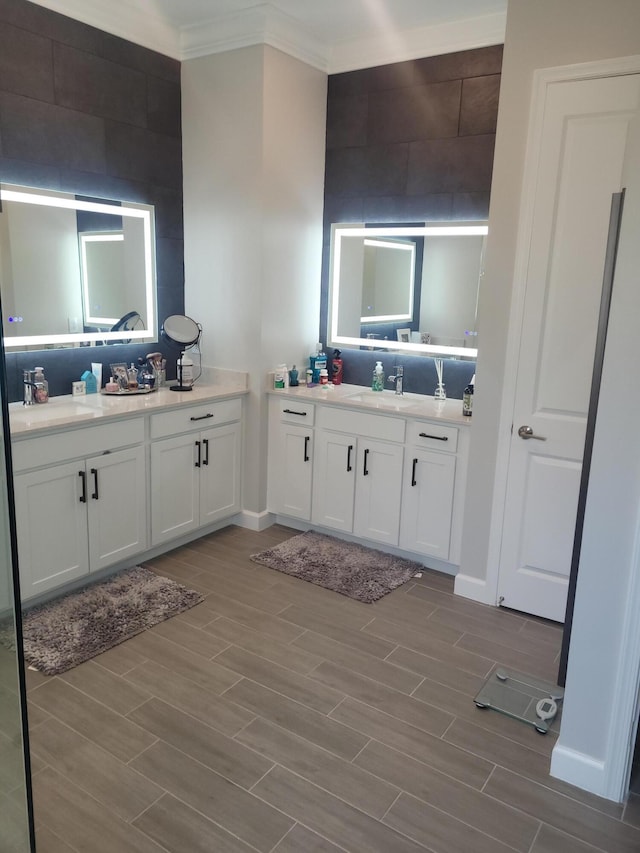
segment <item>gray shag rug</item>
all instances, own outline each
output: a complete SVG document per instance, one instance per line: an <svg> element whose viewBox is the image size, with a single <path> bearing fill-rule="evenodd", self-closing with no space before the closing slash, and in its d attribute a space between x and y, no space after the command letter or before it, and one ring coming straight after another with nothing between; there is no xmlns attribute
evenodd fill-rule
<svg viewBox="0 0 640 853"><path fill-rule="evenodd" d="M119 573L110 579L30 610L23 614L23 648L26 662L47 675L57 675L115 646L152 626L184 611L203 601L203 596L199 593L143 567L135 567Z"/></svg>
<svg viewBox="0 0 640 853"><path fill-rule="evenodd" d="M271 568L329 589L365 603L372 603L406 582L425 567L421 564L353 543L346 542L326 535L309 531L285 541L274 547L251 556L251 560Z"/></svg>

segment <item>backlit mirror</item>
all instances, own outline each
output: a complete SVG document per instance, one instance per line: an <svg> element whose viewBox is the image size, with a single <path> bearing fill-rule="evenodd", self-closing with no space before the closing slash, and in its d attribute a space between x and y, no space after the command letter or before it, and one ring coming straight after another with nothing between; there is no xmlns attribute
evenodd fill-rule
<svg viewBox="0 0 640 853"><path fill-rule="evenodd" d="M59 192L2 184L0 188L0 293L2 298L5 348L16 350L137 341L150 342L157 340L154 209L150 205L94 199ZM127 316L136 316L136 324L122 322Z"/></svg>
<svg viewBox="0 0 640 853"><path fill-rule="evenodd" d="M382 226L363 224L336 224L332 225L328 337L328 346L352 346L471 358L477 357L476 319L479 285L482 274L484 249L488 228L486 222L460 223L448 222L406 226Z"/></svg>

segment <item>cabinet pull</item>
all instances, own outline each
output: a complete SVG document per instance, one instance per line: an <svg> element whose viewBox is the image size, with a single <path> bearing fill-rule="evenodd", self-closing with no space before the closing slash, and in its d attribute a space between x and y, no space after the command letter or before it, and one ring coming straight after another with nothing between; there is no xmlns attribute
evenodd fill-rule
<svg viewBox="0 0 640 853"><path fill-rule="evenodd" d="M438 440L443 441L448 441L448 436L442 436L434 435L423 433L419 433L419 437Z"/></svg>
<svg viewBox="0 0 640 853"><path fill-rule="evenodd" d="M310 461L310 458L308 454L308 449L310 438L310 436L305 436L304 445L304 462L306 462Z"/></svg>
<svg viewBox="0 0 640 853"><path fill-rule="evenodd" d="M307 416L307 412L301 411L297 411L293 410L286 408L288 409L283 409L283 413L285 413L303 417Z"/></svg>
<svg viewBox="0 0 640 853"><path fill-rule="evenodd" d="M195 445L197 448L197 460L195 464L196 469L201 467L201 442L199 441L195 441Z"/></svg>
<svg viewBox="0 0 640 853"><path fill-rule="evenodd" d="M354 445L349 445L348 447L347 458L347 465L346 469L348 473L349 472L352 471L351 458L352 453Z"/></svg>
<svg viewBox="0 0 640 853"><path fill-rule="evenodd" d="M79 471L78 474L82 481L82 493L79 499L79 502L85 503L87 502L86 487L86 475L85 471Z"/></svg>
<svg viewBox="0 0 640 853"><path fill-rule="evenodd" d="M191 416L190 419L191 422L198 421L213 418L215 414L211 413L207 413L207 414L200 416Z"/></svg>
<svg viewBox="0 0 640 853"><path fill-rule="evenodd" d="M203 465L208 466L209 462L209 440L204 438L203 443L205 451L205 455L203 461Z"/></svg>
<svg viewBox="0 0 640 853"><path fill-rule="evenodd" d="M369 474L368 467L368 459L369 449L365 449L364 452L364 460L363 475L366 476Z"/></svg>
<svg viewBox="0 0 640 853"><path fill-rule="evenodd" d="M94 480L94 490L91 496L92 499L97 500L99 499L98 484L98 470L95 468L91 468L90 470Z"/></svg>
<svg viewBox="0 0 640 853"><path fill-rule="evenodd" d="M412 470L412 475L411 486L414 487L417 485L416 476L416 470L418 461L417 457L413 459Z"/></svg>

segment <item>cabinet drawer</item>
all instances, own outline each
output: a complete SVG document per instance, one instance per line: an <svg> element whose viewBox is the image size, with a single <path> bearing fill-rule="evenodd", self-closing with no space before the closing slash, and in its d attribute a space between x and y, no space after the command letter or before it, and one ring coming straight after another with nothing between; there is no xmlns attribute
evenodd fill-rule
<svg viewBox="0 0 640 853"><path fill-rule="evenodd" d="M188 406L169 412L152 415L150 419L150 434L152 439L193 431L198 431L204 428L240 420L242 407L242 399L236 398L192 406Z"/></svg>
<svg viewBox="0 0 640 853"><path fill-rule="evenodd" d="M41 467L59 462L98 454L119 448L144 442L144 420L142 416L134 419L118 421L103 425L79 428L38 438L33 438L12 442L13 468L18 471Z"/></svg>
<svg viewBox="0 0 640 853"><path fill-rule="evenodd" d="M314 422L315 407L313 403L301 402L297 400L281 400L279 403L279 416L280 422L287 423L294 423L303 426L313 426Z"/></svg>
<svg viewBox="0 0 640 853"><path fill-rule="evenodd" d="M326 407L320 407L318 414L317 425L325 429L349 433L370 438L399 442L404 442L405 432L405 419L373 415L365 412Z"/></svg>
<svg viewBox="0 0 640 853"><path fill-rule="evenodd" d="M413 445L446 452L456 452L458 440L458 427L447 426L432 422L409 421L407 428L407 443Z"/></svg>

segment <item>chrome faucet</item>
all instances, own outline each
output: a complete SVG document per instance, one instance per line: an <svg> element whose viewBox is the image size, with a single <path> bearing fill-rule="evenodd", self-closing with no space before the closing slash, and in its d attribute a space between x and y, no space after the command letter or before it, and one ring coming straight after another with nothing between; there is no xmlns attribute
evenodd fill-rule
<svg viewBox="0 0 640 853"><path fill-rule="evenodd" d="M396 374L388 376L388 381L395 382L395 395L403 395L403 374L404 368L400 364L394 368Z"/></svg>
<svg viewBox="0 0 640 853"><path fill-rule="evenodd" d="M23 370L23 405L32 405L36 403L35 393L36 385L34 380L35 376L35 370Z"/></svg>

